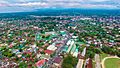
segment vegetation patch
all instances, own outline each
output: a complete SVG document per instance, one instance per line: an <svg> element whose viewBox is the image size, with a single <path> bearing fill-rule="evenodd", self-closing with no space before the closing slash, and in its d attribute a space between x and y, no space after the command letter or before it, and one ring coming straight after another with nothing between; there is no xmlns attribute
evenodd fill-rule
<svg viewBox="0 0 120 68"><path fill-rule="evenodd" d="M99 55L101 56L100 57L101 61L106 57L108 57L108 54L103 53Z"/></svg>
<svg viewBox="0 0 120 68"><path fill-rule="evenodd" d="M62 68L74 68L78 61L77 58L73 57L72 55L68 54L67 57L66 57L63 59Z"/></svg>

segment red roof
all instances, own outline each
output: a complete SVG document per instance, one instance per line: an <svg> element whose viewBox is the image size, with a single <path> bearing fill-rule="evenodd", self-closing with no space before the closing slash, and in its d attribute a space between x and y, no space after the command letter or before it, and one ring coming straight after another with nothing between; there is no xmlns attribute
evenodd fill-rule
<svg viewBox="0 0 120 68"><path fill-rule="evenodd" d="M54 57L54 62L59 64L60 63L62 59L60 57L56 57L55 59Z"/></svg>
<svg viewBox="0 0 120 68"><path fill-rule="evenodd" d="M59 44L56 44L57 47L61 46L60 42Z"/></svg>
<svg viewBox="0 0 120 68"><path fill-rule="evenodd" d="M48 54L52 54L54 52L50 50L45 50L44 52Z"/></svg>
<svg viewBox="0 0 120 68"><path fill-rule="evenodd" d="M92 68L92 59L89 59L87 64L87 68Z"/></svg>
<svg viewBox="0 0 120 68"><path fill-rule="evenodd" d="M36 63L37 68L38 67L42 66L45 62L45 59L41 60Z"/></svg>

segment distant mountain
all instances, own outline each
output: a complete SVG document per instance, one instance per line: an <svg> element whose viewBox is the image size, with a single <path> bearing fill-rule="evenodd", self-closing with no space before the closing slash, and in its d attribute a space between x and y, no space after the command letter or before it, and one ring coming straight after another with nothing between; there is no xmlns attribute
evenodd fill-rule
<svg viewBox="0 0 120 68"><path fill-rule="evenodd" d="M35 12L41 15L53 15L54 16L55 15L59 16L57 15L66 15L68 16L71 15L69 16L73 15L71 16L75 15L73 16L77 15L75 16L82 15L89 15L87 16L92 15L99 15L97 16L101 15L99 16L104 15L120 15L120 9L83 9L73 8L67 9L63 9L59 8L61 9L39 9ZM43 14L41 14L41 13L42 13Z"/></svg>
<svg viewBox="0 0 120 68"><path fill-rule="evenodd" d="M43 16L77 16L82 15L89 16L94 15L101 16L112 15L113 16L120 15L120 9L81 9L71 8L67 9L62 8L58 9L36 9L35 11L29 12L24 12L10 13L2 13L1 12L0 17L23 17L32 15Z"/></svg>

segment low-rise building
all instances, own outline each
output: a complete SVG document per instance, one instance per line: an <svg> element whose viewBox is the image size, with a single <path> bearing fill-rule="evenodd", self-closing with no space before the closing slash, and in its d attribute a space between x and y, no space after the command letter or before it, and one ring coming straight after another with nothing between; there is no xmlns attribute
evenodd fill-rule
<svg viewBox="0 0 120 68"><path fill-rule="evenodd" d="M61 66L62 58L60 57L55 57L54 60L54 64L55 68L61 68Z"/></svg>

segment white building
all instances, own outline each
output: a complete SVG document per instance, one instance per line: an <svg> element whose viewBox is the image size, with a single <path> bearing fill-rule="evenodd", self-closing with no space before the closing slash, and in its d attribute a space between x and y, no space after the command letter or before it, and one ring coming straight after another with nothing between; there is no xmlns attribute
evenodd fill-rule
<svg viewBox="0 0 120 68"><path fill-rule="evenodd" d="M72 40L69 47L67 51L67 53L69 53L74 44L74 40Z"/></svg>
<svg viewBox="0 0 120 68"><path fill-rule="evenodd" d="M49 50L50 50L54 51L58 48L52 45L51 45L46 48Z"/></svg>

